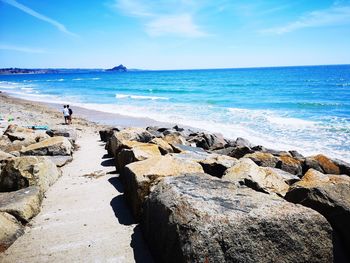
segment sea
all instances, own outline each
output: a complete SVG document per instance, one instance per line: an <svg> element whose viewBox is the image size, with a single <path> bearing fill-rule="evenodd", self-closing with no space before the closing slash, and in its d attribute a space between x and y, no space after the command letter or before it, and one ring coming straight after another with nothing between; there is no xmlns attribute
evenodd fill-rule
<svg viewBox="0 0 350 263"><path fill-rule="evenodd" d="M244 137L254 144L281 150L296 150L305 155L309 155L321 153L350 162L350 65L333 65L331 66L312 66L228 69L145 71L45 74L0 75L0 90L17 97L38 101L71 105L105 112L114 113L135 117L146 117L159 121L194 127L208 131L221 133L228 138ZM114 123L105 124L118 125L117 118Z"/></svg>

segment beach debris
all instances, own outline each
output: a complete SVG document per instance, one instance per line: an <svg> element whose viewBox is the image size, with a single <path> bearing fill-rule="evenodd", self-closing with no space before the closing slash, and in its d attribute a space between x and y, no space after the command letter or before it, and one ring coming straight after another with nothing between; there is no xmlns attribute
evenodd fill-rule
<svg viewBox="0 0 350 263"><path fill-rule="evenodd" d="M99 170L95 171L91 173L82 175L84 177L92 178L97 179L106 175L106 172L102 170Z"/></svg>

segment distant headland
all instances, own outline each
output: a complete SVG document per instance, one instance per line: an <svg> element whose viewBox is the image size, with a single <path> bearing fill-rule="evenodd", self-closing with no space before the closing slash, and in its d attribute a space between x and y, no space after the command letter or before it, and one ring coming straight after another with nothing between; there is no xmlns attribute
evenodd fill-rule
<svg viewBox="0 0 350 263"><path fill-rule="evenodd" d="M126 69L128 68L121 64L119 65L109 69L82 69L78 68L74 69L60 68L35 68L31 69L25 68L1 68L0 71L0 75L22 74L47 74L68 73L80 73L101 72L119 72L136 71L136 69Z"/></svg>

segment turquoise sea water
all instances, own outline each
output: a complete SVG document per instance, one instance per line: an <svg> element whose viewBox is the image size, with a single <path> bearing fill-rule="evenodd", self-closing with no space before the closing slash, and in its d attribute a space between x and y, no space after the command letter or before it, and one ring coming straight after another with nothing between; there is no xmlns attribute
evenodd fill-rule
<svg viewBox="0 0 350 263"><path fill-rule="evenodd" d="M291 67L236 69L163 71L146 71L119 73L101 72L97 73L25 75L16 75L0 76L0 90L28 99L74 105L102 111L140 117L148 117L158 120L192 126L210 131L223 133L226 137L233 138L240 136L248 139L254 143L278 149L296 149L305 154L324 153L350 162L350 64L339 66Z"/></svg>

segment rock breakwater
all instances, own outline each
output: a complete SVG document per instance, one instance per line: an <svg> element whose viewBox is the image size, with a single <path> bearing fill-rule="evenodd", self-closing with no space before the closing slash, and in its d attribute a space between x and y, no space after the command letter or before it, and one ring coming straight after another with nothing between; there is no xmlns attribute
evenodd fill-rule
<svg viewBox="0 0 350 263"><path fill-rule="evenodd" d="M295 151L279 151L252 144L244 138L233 140L225 139L222 135L195 131L175 126L174 127L120 128L100 130L101 140L105 142L108 153L115 158L116 167L124 187L124 194L135 218L140 222L143 233L156 262L341 262L350 258L345 248L349 245L349 222L348 218L350 186L350 163L320 155L306 157Z"/></svg>

